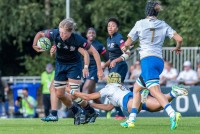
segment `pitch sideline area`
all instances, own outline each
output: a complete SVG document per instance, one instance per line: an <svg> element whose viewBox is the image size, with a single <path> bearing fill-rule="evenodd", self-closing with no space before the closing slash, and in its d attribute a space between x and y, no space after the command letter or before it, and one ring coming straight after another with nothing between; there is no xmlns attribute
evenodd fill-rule
<svg viewBox="0 0 200 134"><path fill-rule="evenodd" d="M90 124L75 126L73 124L73 119L65 118L67 119L61 119L57 122L42 122L39 118L37 119L0 119L0 134L165 134L172 133L170 130L169 119L170 118L147 118L149 117L144 118L142 117L137 119L136 127L132 129L123 128L119 125L121 121L117 121L112 118L111 119L99 118L98 118L94 124ZM185 117L183 118L182 118L177 129L173 131L173 133L174 134L187 134L189 133L194 134L198 134L200 133L199 126L200 122L200 118L198 117Z"/></svg>

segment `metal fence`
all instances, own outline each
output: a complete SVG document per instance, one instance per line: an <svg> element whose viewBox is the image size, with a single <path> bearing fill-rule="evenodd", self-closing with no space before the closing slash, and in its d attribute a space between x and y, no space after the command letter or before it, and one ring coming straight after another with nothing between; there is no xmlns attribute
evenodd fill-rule
<svg viewBox="0 0 200 134"><path fill-rule="evenodd" d="M163 50L163 58L168 61L172 63L173 67L177 69L179 71L181 71L183 69L183 65L184 61L191 61L192 65L193 65L193 69L196 70L197 68L197 63L200 62L200 47L181 47L182 51L180 55L176 55L176 53L175 52L171 52L171 50L174 48L172 47L164 47ZM136 48L132 52L132 54L128 60L127 61L127 62L129 66L135 63L136 60L139 60L139 53Z"/></svg>
<svg viewBox="0 0 200 134"><path fill-rule="evenodd" d="M180 71L183 69L183 65L184 61L188 60L191 61L192 64L195 71L197 68L197 63L200 62L200 47L181 47L182 51L180 55L176 55L176 53L170 51L174 48L172 47L164 47L163 50L163 58L168 61L170 61L177 70ZM8 77L3 77L3 79L10 83L16 84L17 83L40 83L40 77L38 76L18 76L16 77L10 76ZM139 53L136 48L132 52L132 54L128 60L127 61L129 67L135 63L139 58Z"/></svg>

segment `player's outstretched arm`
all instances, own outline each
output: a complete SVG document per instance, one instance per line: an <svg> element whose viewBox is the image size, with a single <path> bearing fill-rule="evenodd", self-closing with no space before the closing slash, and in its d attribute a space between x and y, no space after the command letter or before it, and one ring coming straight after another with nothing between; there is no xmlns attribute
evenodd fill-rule
<svg viewBox="0 0 200 134"><path fill-rule="evenodd" d="M37 47L37 42L41 37L45 37L45 33L40 31L40 32L37 33L34 38L33 45L32 46L35 51L39 52L43 52L45 50L42 50L38 45Z"/></svg>
<svg viewBox="0 0 200 134"><path fill-rule="evenodd" d="M69 92L71 93L69 94L76 96L74 97L79 97L83 99L88 101L91 100L97 99L101 97L100 93L98 92L90 94L82 93L83 92L78 92L74 90L70 90L70 92L68 88L67 90Z"/></svg>
<svg viewBox="0 0 200 134"><path fill-rule="evenodd" d="M94 108L107 111L110 111L115 107L111 104L100 104L94 103L90 103L90 107L91 106Z"/></svg>

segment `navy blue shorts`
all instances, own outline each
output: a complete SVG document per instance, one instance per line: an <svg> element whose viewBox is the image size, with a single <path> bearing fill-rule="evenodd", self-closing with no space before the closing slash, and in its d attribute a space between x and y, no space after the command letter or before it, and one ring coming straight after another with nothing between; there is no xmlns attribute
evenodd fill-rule
<svg viewBox="0 0 200 134"><path fill-rule="evenodd" d="M81 80L82 74L82 62L80 61L81 62L72 63L68 63L64 64L57 61L56 60L55 75L54 80L57 81L67 81L68 79L68 78L77 80Z"/></svg>
<svg viewBox="0 0 200 134"><path fill-rule="evenodd" d="M126 75L128 71L128 67L126 62L124 61L120 62L115 64L117 65L115 67L110 69L110 73L113 72L119 73L121 76L121 82L123 83L125 79Z"/></svg>
<svg viewBox="0 0 200 134"><path fill-rule="evenodd" d="M94 80L97 84L98 80L97 71L97 66L95 65L90 65L88 69L89 69L89 76L85 79L88 80Z"/></svg>

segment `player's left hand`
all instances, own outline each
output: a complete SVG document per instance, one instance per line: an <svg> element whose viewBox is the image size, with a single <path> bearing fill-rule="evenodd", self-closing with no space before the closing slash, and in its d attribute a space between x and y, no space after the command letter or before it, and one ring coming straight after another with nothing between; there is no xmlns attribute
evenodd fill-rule
<svg viewBox="0 0 200 134"><path fill-rule="evenodd" d="M125 46L121 47L121 49L123 52L124 53L130 48L124 45Z"/></svg>
<svg viewBox="0 0 200 134"><path fill-rule="evenodd" d="M89 76L89 72L87 68L85 68L82 70L83 74L84 79L85 78Z"/></svg>
<svg viewBox="0 0 200 134"><path fill-rule="evenodd" d="M174 52L175 50L176 54L180 54L181 52L181 48L176 47L172 49L172 52Z"/></svg>

